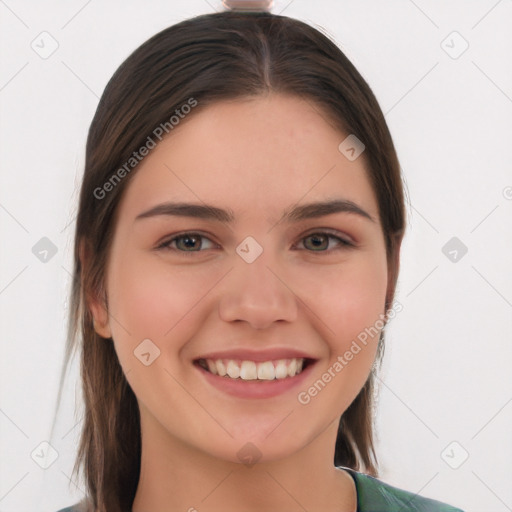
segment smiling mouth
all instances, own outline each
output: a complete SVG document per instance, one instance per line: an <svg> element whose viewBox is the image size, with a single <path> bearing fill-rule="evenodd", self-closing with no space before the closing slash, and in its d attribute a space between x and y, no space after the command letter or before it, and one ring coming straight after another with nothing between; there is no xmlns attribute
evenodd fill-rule
<svg viewBox="0 0 512 512"><path fill-rule="evenodd" d="M258 362L247 360L219 359L199 359L194 362L210 373L229 379L244 381L263 381L282 380L294 377L298 375L314 361L313 359L301 358L291 358Z"/></svg>

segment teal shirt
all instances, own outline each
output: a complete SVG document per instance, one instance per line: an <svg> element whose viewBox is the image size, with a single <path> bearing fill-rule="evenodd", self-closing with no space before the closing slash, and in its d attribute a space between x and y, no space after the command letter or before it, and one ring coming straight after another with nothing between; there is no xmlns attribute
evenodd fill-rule
<svg viewBox="0 0 512 512"><path fill-rule="evenodd" d="M341 467L351 475L354 480L357 493L357 512L463 512L462 510L442 502L417 495L411 492L391 486L378 479L345 467ZM78 505L62 509L57 512L80 512Z"/></svg>
<svg viewBox="0 0 512 512"><path fill-rule="evenodd" d="M463 512L462 510L442 502L428 498L420 496L411 492L389 485L374 477L353 470L349 468L343 467L354 479L357 493L357 512Z"/></svg>

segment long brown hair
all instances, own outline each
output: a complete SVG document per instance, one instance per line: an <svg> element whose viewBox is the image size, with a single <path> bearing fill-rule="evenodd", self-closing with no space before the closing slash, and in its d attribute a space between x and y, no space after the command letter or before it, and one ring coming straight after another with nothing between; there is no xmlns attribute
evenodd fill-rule
<svg viewBox="0 0 512 512"><path fill-rule="evenodd" d="M105 288L105 271L119 204L125 189L138 168L126 166L135 151L145 144L158 126L166 126L166 133L173 130L169 118L192 98L197 103L184 121L215 101L246 98L276 92L297 96L309 102L335 128L346 134L353 134L365 144L364 157L370 181L378 202L380 219L385 239L390 278L385 309L391 307L398 270L398 254L405 224L404 200L399 164L390 134L380 107L369 86L336 44L318 30L298 20L268 13L237 13L228 11L194 17L167 28L146 41L125 60L109 81L100 100L88 134L85 167L79 201L74 244L74 265L70 304L69 328L63 373L73 353L79 349L84 409L83 425L74 472L84 471L89 509L105 512L125 512L131 509L139 480L141 449L140 417L136 398L125 378L112 343L96 334L88 304L92 296L109 308ZM362 390L341 417L335 449L334 463L377 476L377 462L373 439L374 366ZM383 339L381 334L376 361L382 361Z"/></svg>

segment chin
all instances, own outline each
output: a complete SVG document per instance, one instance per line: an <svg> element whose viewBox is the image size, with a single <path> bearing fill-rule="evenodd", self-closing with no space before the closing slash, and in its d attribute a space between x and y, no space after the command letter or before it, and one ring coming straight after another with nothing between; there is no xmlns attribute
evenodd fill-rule
<svg viewBox="0 0 512 512"><path fill-rule="evenodd" d="M272 432L272 429L256 430L254 424L245 430L240 428L237 435L222 442L217 443L213 441L216 446L215 453L212 453L213 456L227 461L251 466L255 464L277 461L292 456L303 448L307 443L307 438L302 441L297 439L295 435L287 429L283 428L279 436L276 430ZM280 423L278 421L273 423L273 428Z"/></svg>

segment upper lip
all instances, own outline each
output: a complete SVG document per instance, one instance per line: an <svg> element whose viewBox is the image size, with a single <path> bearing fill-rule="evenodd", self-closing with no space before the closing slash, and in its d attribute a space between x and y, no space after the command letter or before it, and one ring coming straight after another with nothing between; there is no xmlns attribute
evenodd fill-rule
<svg viewBox="0 0 512 512"><path fill-rule="evenodd" d="M245 360L259 362L274 360L300 358L315 360L315 358L305 352L299 350L288 348L275 348L262 350L246 349L241 348L232 350L222 351L210 352L199 357L195 360L204 359L211 359L216 360L220 359L231 360Z"/></svg>

